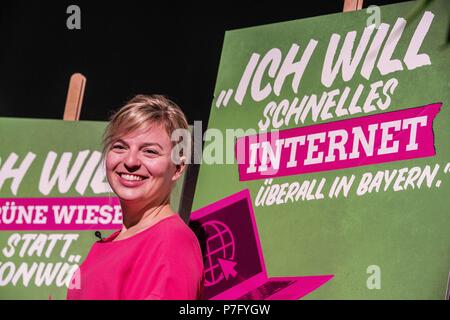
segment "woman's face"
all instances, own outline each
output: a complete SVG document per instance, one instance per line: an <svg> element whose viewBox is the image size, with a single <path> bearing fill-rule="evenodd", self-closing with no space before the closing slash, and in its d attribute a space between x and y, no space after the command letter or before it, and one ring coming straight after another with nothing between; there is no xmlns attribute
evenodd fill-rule
<svg viewBox="0 0 450 320"><path fill-rule="evenodd" d="M166 131L162 125L154 124L147 131L142 130L134 132L122 137L113 143L106 156L106 168L107 178L113 190L121 200L142 202L146 204L153 202L160 202L165 200L169 196L172 184L181 174L181 170L172 161L171 157L172 143Z"/></svg>

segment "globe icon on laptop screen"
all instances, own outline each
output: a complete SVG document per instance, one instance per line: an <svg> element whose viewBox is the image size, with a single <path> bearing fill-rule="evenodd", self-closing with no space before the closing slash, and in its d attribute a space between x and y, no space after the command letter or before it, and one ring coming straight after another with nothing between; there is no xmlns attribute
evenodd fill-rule
<svg viewBox="0 0 450 320"><path fill-rule="evenodd" d="M206 243L204 257L205 281L204 286L211 286L221 282L224 278L228 279L229 275L236 276L233 267L237 264L231 260L233 260L235 255L235 243L233 235L228 226L221 222L217 221L209 221L201 225L206 234Z"/></svg>

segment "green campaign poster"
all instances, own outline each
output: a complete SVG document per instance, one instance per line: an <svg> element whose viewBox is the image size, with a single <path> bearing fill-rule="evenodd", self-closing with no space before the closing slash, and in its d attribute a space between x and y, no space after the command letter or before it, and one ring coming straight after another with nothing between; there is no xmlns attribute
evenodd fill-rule
<svg viewBox="0 0 450 320"><path fill-rule="evenodd" d="M122 214L118 199L112 192L106 180L104 167L101 157L101 138L107 122L83 121L73 122L69 121L7 118L0 118L0 299L65 299L68 286L78 286L76 276L71 282L71 275L82 262L94 242L98 240L94 232L100 231L102 238L122 227ZM182 183L181 178L173 191L171 200L174 211L179 209Z"/></svg>
<svg viewBox="0 0 450 320"><path fill-rule="evenodd" d="M200 167L193 208L197 210L248 189L258 231L268 277L334 275L331 279L308 295L306 299L444 299L450 267L450 91L448 32L450 1L436 0L424 9L417 11L418 2L409 2L363 10L259 26L226 32ZM225 262L220 260L225 277L214 277L227 282L240 272L239 261Z"/></svg>

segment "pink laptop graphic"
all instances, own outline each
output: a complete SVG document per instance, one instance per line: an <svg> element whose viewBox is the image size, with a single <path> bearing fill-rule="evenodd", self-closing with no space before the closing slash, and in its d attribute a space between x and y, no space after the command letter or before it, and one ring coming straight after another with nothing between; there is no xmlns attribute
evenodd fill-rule
<svg viewBox="0 0 450 320"><path fill-rule="evenodd" d="M291 300L298 299L318 288L331 279L333 275L285 277L279 277L269 278L267 274L249 191L246 189L191 213L189 224L196 234L200 242L204 256L205 280L203 299L220 300Z"/></svg>

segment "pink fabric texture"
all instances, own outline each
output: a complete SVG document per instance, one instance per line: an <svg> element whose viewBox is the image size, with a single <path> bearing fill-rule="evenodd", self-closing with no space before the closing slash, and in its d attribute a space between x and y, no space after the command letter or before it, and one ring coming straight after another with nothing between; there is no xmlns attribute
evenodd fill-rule
<svg viewBox="0 0 450 320"><path fill-rule="evenodd" d="M80 288L68 289L67 300L134 300L153 299L176 300L187 300L200 299L203 282L203 264L200 246L195 235L178 215L173 215L162 220L145 230L131 237L113 242L120 231L115 232L107 238L94 244L85 260L80 267Z"/></svg>

